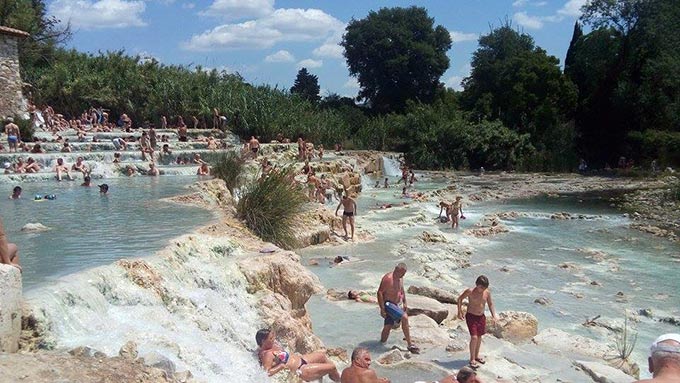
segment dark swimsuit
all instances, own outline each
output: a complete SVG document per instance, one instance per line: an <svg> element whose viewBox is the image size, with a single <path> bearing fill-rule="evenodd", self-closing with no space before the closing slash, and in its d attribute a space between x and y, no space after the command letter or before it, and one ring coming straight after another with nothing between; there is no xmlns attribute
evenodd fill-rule
<svg viewBox="0 0 680 383"><path fill-rule="evenodd" d="M351 212L343 211L343 215L348 217L352 217L354 214L354 212Z"/></svg>

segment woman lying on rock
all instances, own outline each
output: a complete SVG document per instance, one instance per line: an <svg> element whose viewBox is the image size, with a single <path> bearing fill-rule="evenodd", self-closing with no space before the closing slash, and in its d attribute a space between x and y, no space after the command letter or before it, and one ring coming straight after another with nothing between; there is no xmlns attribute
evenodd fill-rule
<svg viewBox="0 0 680 383"><path fill-rule="evenodd" d="M318 351L308 354L302 355L286 351L276 339L276 333L269 329L260 329L256 335L256 341L259 347L258 352L258 356L261 364L267 372L269 376L273 376L282 370L287 369L294 373L304 381L307 382L321 379L324 375L329 375L330 379L336 382L340 382L340 375L333 362L330 361L324 352Z"/></svg>
<svg viewBox="0 0 680 383"><path fill-rule="evenodd" d="M340 291L333 289L329 289L327 292L328 299L336 301L348 299L361 303L368 303L377 304L377 298L365 291L357 290L349 290L348 292Z"/></svg>

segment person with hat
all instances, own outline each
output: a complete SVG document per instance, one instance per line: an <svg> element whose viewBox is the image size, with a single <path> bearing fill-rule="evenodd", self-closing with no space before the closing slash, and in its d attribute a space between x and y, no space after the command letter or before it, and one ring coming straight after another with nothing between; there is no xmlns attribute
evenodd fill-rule
<svg viewBox="0 0 680 383"><path fill-rule="evenodd" d="M635 383L676 383L680 382L680 334L670 333L659 336L652 344L650 350L650 355L648 359L648 364L649 372L653 374L653 379L640 380Z"/></svg>
<svg viewBox="0 0 680 383"><path fill-rule="evenodd" d="M7 134L8 146L8 151L11 152L13 148L16 154L18 144L21 140L19 127L12 121L14 121L12 117L9 117L6 119L7 123L5 126L5 133Z"/></svg>

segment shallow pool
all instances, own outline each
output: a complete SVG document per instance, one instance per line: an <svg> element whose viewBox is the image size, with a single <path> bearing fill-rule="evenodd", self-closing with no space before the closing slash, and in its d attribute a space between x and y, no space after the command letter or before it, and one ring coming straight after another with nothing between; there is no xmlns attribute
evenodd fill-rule
<svg viewBox="0 0 680 383"><path fill-rule="evenodd" d="M83 269L110 263L118 259L150 255L159 250L172 238L190 232L214 219L212 213L203 209L166 202L158 199L186 193L188 185L198 180L195 176L185 177L136 177L105 180L110 187L109 195L101 196L98 187L82 187L80 181L46 182L25 183L21 200L8 199L14 184L0 183L0 212L9 240L19 245L23 276L24 289L29 289L60 277ZM25 233L20 230L26 223L40 223L50 228L49 232ZM56 194L57 200L34 201L34 195Z"/></svg>

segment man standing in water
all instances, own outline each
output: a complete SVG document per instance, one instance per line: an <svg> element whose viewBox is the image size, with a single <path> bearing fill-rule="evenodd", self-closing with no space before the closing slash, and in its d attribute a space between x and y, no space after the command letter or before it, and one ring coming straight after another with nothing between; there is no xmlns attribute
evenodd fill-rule
<svg viewBox="0 0 680 383"><path fill-rule="evenodd" d="M648 359L648 364L649 372L653 374L653 378L651 379L637 381L636 383L675 383L680 382L680 334L675 334L671 333L660 336L653 342L650 351L650 356Z"/></svg>
<svg viewBox="0 0 680 383"><path fill-rule="evenodd" d="M374 370L370 369L371 360L371 356L367 348L358 347L353 350L351 357L351 365L343 370L341 377L341 383L390 383L390 380L386 378L379 378Z"/></svg>
<svg viewBox="0 0 680 383"><path fill-rule="evenodd" d="M469 346L470 354L470 362L469 366L474 369L479 368L479 363L484 364L485 360L479 356L482 338L485 332L486 327L485 306L488 302L489 309L492 315L492 320L495 322L497 318L490 291L488 290L489 282L486 276L482 275L477 278L475 287L466 289L458 298L457 302L458 314L459 319L463 319L462 303L465 298L468 298L468 303L467 312L465 318L471 338Z"/></svg>
<svg viewBox="0 0 680 383"><path fill-rule="evenodd" d="M353 240L355 228L355 221L354 217L356 213L357 209L356 202L345 193L336 209L335 215L337 216L339 209L342 205L344 210L343 213L342 221L344 232L344 238L347 239L348 238L347 225L347 221L349 221L351 226L351 239Z"/></svg>
<svg viewBox="0 0 680 383"><path fill-rule="evenodd" d="M18 268L21 272L22 268L19 264L18 247L12 243L8 243L4 230L3 224L0 218L0 263L10 265Z"/></svg>
<svg viewBox="0 0 680 383"><path fill-rule="evenodd" d="M410 335L410 331L408 319L406 298L403 283L403 278L407 270L406 263L399 263L392 272L389 272L383 276L377 293L378 303L381 315L384 319L384 326L381 333L381 342L385 343L389 336L391 330L398 327L400 323L408 346L408 350L415 354L420 352L419 348L412 343Z"/></svg>

